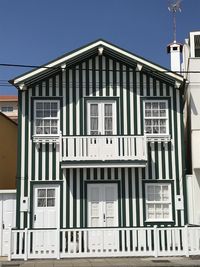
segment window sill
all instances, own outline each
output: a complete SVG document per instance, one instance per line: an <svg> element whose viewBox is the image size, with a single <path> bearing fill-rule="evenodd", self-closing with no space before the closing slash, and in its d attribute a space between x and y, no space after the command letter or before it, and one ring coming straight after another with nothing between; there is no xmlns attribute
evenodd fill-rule
<svg viewBox="0 0 200 267"><path fill-rule="evenodd" d="M38 144L41 143L58 143L60 142L60 138L59 140L60 136L58 135L33 135L32 138L33 142Z"/></svg>
<svg viewBox="0 0 200 267"><path fill-rule="evenodd" d="M171 140L171 136L169 135L150 135L146 134L146 140L149 142L170 142Z"/></svg>

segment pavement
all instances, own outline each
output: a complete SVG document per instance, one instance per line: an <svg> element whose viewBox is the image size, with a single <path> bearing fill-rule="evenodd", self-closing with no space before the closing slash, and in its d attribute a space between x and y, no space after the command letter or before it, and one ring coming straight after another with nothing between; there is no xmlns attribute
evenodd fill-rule
<svg viewBox="0 0 200 267"><path fill-rule="evenodd" d="M141 257L115 258L98 258L76 259L72 259L50 260L39 260L17 261L12 261L8 262L6 257L0 258L0 267L163 267L176 266L189 267L200 266L200 255L194 256L189 258L183 257L164 257L156 258L144 257L146 258Z"/></svg>

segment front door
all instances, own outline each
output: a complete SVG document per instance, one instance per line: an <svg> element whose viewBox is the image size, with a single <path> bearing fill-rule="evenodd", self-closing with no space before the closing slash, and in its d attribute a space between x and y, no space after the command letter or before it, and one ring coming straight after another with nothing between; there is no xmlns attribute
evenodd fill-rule
<svg viewBox="0 0 200 267"><path fill-rule="evenodd" d="M60 217L59 210L59 185L44 184L42 185L35 185L33 189L34 200L33 219L33 228L37 228L39 231L34 231L34 235L33 239L34 249L36 253L42 253L55 250L56 231L48 231L48 229L57 228L59 225L59 215Z"/></svg>
<svg viewBox="0 0 200 267"><path fill-rule="evenodd" d="M13 228L15 227L16 219L15 212L16 214L16 194L14 193L7 193L9 194L4 193L6 194L1 194L0 198L1 206L1 255L4 256L8 255L9 245L9 229L10 227Z"/></svg>
<svg viewBox="0 0 200 267"><path fill-rule="evenodd" d="M117 183L105 183L101 184L95 183L97 184L88 184L88 227L98 228L99 227L108 227L110 228L118 226L118 204ZM118 234L114 228L109 230L103 231L98 229L90 232L89 237L89 248L92 249L102 249L102 248L107 250L112 249L116 249L118 245Z"/></svg>
<svg viewBox="0 0 200 267"><path fill-rule="evenodd" d="M34 208L33 223L33 227L36 228L56 228L59 224L59 214L58 210L59 196L58 191L59 187L56 185L35 185L34 188Z"/></svg>

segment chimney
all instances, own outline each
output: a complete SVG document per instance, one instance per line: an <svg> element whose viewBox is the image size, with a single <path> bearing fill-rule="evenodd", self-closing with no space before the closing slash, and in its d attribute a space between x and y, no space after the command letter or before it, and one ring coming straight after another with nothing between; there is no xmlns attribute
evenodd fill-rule
<svg viewBox="0 0 200 267"><path fill-rule="evenodd" d="M181 69L181 54L183 49L183 45L178 43L177 44L175 40L174 42L168 45L167 48L167 53L170 54L170 60L171 66L171 70L175 72L180 73Z"/></svg>

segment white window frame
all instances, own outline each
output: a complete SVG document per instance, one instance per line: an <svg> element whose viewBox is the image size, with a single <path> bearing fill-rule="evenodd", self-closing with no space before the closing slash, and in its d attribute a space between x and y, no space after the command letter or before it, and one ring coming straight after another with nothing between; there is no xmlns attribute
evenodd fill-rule
<svg viewBox="0 0 200 267"><path fill-rule="evenodd" d="M160 183L146 183L145 186L145 206L146 222L171 222L173 221L172 214L172 187L171 183L162 183L158 182ZM169 200L165 201L164 200L158 201L153 200L151 201L148 200L148 188L151 186L167 186L168 188ZM148 205L151 205L149 204L158 205L169 205L169 217L167 218L148 218ZM154 216L155 214L156 213L154 209Z"/></svg>
<svg viewBox="0 0 200 267"><path fill-rule="evenodd" d="M145 99L143 102L143 118L144 128L144 132L147 136L152 137L168 137L169 135L169 111L168 100L164 99L163 100L157 99ZM156 117L150 116L152 117L146 117L145 114L145 103L165 103L166 105L166 117ZM166 121L166 133L147 133L146 130L145 121L146 119L155 120L153 119L158 120L165 119Z"/></svg>
<svg viewBox="0 0 200 267"><path fill-rule="evenodd" d="M116 135L117 133L117 102L116 100L104 99L100 100L90 99L92 100L87 100L87 134L90 135L90 105L93 104L98 104L98 105L102 103L105 104L112 104L113 106L113 117L112 115L113 123L113 130L112 128L113 134L111 135ZM99 128L105 132L104 122L103 120L99 120L100 126ZM99 134L97 135L104 135L106 134L102 134L99 130ZM101 115L104 113L100 112L101 113L97 115ZM102 109L102 106L101 107Z"/></svg>
<svg viewBox="0 0 200 267"><path fill-rule="evenodd" d="M34 100L34 114L33 133L35 137L52 137L59 136L60 132L60 102L59 100L55 100L51 99L50 100L42 99L41 100L37 99L38 100ZM45 118L51 120L56 120L58 121L57 126L57 134L46 134L44 133L40 134L36 133L36 117L37 119L36 114L36 104L39 103L45 103L49 102L56 102L57 104L58 113L57 111L57 117L53 117ZM43 118L41 117L41 119L45 119Z"/></svg>

